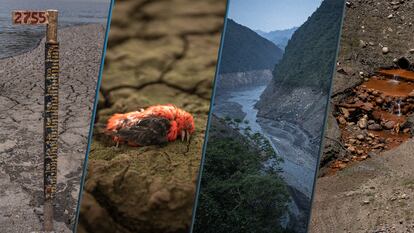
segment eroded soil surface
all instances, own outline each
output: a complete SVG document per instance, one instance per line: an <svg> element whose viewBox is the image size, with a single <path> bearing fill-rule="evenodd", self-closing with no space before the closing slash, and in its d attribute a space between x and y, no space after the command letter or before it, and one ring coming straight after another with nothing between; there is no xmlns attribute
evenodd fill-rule
<svg viewBox="0 0 414 233"><path fill-rule="evenodd" d="M0 232L18 232L24 233L41 230L42 226L43 196L43 126L44 62L44 40L39 47L30 52L14 57L0 60L0 185ZM90 25L64 29L59 31L61 67L60 80L59 129L58 180L55 211L55 229L58 233L72 231L79 190L83 161L85 157L87 138L100 61L105 30L102 25Z"/></svg>
<svg viewBox="0 0 414 233"><path fill-rule="evenodd" d="M398 77L411 70L414 59L414 41L412 40L414 32L414 0L375 0L351 0L346 2L346 11L342 34L337 70L334 79L330 111L325 136L325 148L321 163L320 176L316 183L312 213L310 232L325 233L335 232L370 233L403 233L414 232L413 207L413 181L414 175L412 167L414 166L412 128L403 122L412 121L412 84L410 79L401 80ZM389 71L400 69L395 81L393 75L384 73L380 68L385 68ZM335 168L332 174L332 168L337 161L341 161Z"/></svg>
<svg viewBox="0 0 414 233"><path fill-rule="evenodd" d="M96 120L97 124L88 163L88 173L81 207L79 233L109 233L117 232L170 233L187 232L190 224L195 192L210 101L211 92L215 69L225 8L225 1L213 0L194 1L188 0L158 1L117 1L114 8L113 16ZM131 147L124 145L117 147L99 132L99 127L106 124L108 117L113 114L138 110L156 104L173 104L193 114L195 121L196 130L189 143L178 141L163 146Z"/></svg>

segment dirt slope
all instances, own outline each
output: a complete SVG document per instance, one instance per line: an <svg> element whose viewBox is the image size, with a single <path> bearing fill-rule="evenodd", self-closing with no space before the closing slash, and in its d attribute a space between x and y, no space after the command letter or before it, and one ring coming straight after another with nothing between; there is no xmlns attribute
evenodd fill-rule
<svg viewBox="0 0 414 233"><path fill-rule="evenodd" d="M312 220L310 232L320 233L341 232L363 233L386 232L399 233L414 232L414 198L413 194L414 188L414 173L411 171L414 166L414 140L410 140L394 150L387 151L381 155L354 165L344 170L339 172L334 176L319 178L315 195Z"/></svg>
<svg viewBox="0 0 414 233"><path fill-rule="evenodd" d="M329 161L346 157L348 153L341 148L341 132L331 111L326 134L325 153L322 158L321 178L317 179L310 232L326 233L337 232L367 233L382 232L399 233L414 232L414 222L413 218L414 204L412 195L414 173L413 138L396 148L376 154L361 162L355 162L333 175L329 173ZM334 80L331 105L337 104L350 93L348 89L369 80L374 72L383 67L393 66L396 59L405 57L414 62L414 43L413 39L414 31L414 1L410 0L391 1L387 0L352 0L347 2L346 13L343 28L337 70Z"/></svg>

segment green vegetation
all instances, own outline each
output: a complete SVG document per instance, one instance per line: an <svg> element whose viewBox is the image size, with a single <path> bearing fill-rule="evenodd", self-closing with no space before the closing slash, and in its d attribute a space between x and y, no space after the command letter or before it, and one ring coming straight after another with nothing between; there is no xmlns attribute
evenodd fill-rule
<svg viewBox="0 0 414 233"><path fill-rule="evenodd" d="M282 60L276 65L273 73L276 81L272 83L276 86L280 86L281 84L285 87L310 86L327 93L329 89L330 80L336 60L336 53L339 39L344 1L342 0L330 0L328 1L323 1L318 10L300 27L296 31L293 35L287 46Z"/></svg>
<svg viewBox="0 0 414 233"><path fill-rule="evenodd" d="M259 134L254 134L248 137L256 141L252 142L240 134L232 135L231 129L226 129L228 136L217 136L213 134L209 139L206 153L196 218L195 232L212 233L277 233L286 232L278 223L279 219L288 212L287 205L289 198L286 185L279 175L277 166L265 169L262 164L270 159L276 159L276 155L269 145L263 142L264 137ZM260 144L264 148L256 148Z"/></svg>
<svg viewBox="0 0 414 233"><path fill-rule="evenodd" d="M235 122L237 123L241 123L242 121L243 120L236 118L238 119L234 119Z"/></svg>
<svg viewBox="0 0 414 233"><path fill-rule="evenodd" d="M224 44L221 58L220 69L220 74L228 73L243 72L248 71L268 69L272 69L277 62L282 58L283 51L270 41L262 37L249 28L239 24L231 19L228 19L224 40Z"/></svg>

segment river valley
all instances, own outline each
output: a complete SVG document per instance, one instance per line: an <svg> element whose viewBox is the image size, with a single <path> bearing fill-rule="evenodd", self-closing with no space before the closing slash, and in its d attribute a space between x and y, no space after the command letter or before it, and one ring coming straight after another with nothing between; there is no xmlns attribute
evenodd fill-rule
<svg viewBox="0 0 414 233"><path fill-rule="evenodd" d="M288 186L292 197L292 202L289 207L291 217L297 219L306 218L309 210L314 178L316 170L317 161L318 147L313 144L311 135L304 130L301 126L295 123L282 120L277 121L263 118L257 116L258 110L254 107L266 87L265 85L247 87L234 91L227 91L226 93L216 96L214 111L217 116L224 119L234 119L239 123L236 127L240 132L245 134L247 130L256 133L262 134L270 143L276 153L284 161L279 164L282 171L281 174ZM288 216L284 221L286 225L290 220Z"/></svg>

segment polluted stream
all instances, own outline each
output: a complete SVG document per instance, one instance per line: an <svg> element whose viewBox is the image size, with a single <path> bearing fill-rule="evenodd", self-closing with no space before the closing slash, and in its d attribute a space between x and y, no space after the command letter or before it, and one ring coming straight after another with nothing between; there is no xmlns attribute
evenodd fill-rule
<svg viewBox="0 0 414 233"><path fill-rule="evenodd" d="M294 217L296 219L300 219L304 218L309 209L310 202L317 160L315 154L318 150L311 147L315 147L311 142L311 136L298 125L290 122L281 120L278 121L257 117L258 111L254 106L259 100L266 86L258 86L247 88L237 91L229 91L224 95L218 97L217 103L225 104L230 102L238 104L244 114L244 117L238 127L243 134L248 129L255 133L259 133L268 139L276 154L284 160L279 165L282 170L281 174L288 186L292 197L292 201L289 206L290 214L285 216L281 221L282 225L286 227L288 224L292 224L290 217ZM228 117L222 112L216 112L218 116L223 118ZM273 162L269 160L269 165Z"/></svg>
<svg viewBox="0 0 414 233"><path fill-rule="evenodd" d="M335 115L342 133L342 140L347 151L347 156L338 159L331 164L333 171L340 170L346 167L353 161L361 161L385 151L396 147L412 137L412 123L409 118L414 112L414 72L408 70L398 69L390 69L386 70L380 70L367 81L356 87L343 99L336 106L336 111Z"/></svg>

